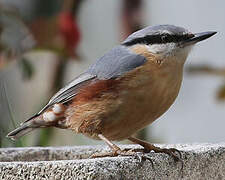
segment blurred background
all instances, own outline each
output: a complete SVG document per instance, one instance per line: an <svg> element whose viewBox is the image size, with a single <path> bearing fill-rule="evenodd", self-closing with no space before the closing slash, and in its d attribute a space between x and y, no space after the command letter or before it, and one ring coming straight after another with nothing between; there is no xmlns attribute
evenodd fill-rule
<svg viewBox="0 0 225 180"><path fill-rule="evenodd" d="M131 33L145 26L161 24L172 24L184 27L193 32L212 31L218 31L218 34L208 40L198 44L193 50L186 63L183 84L178 98L169 110L161 117L147 128L136 135L153 143L176 143L215 142L225 141L225 57L224 53L225 47L225 29L224 12L225 1L195 0L184 1L176 0L165 1L161 0L64 0L0 0L0 147L21 146L51 146L97 144L101 142L88 139L82 135L77 135L72 132L54 128L37 130L15 142L5 138L6 134L42 108L53 94L69 81L82 72L92 63L106 52L118 44Z"/></svg>

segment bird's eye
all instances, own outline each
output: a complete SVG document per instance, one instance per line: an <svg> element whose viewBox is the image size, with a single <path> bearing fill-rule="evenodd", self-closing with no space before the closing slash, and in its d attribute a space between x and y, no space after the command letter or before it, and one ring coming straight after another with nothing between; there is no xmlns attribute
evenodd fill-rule
<svg viewBox="0 0 225 180"><path fill-rule="evenodd" d="M139 43L144 44L148 44L148 41L145 39L139 41L141 42Z"/></svg>
<svg viewBox="0 0 225 180"><path fill-rule="evenodd" d="M162 35L161 38L162 42L167 42L168 38L168 36L166 35Z"/></svg>

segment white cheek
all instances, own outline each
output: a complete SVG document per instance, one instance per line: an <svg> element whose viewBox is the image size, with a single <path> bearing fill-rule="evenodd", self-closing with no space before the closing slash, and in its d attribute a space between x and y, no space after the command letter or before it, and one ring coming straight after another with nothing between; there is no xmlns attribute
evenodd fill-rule
<svg viewBox="0 0 225 180"><path fill-rule="evenodd" d="M188 54L189 54L192 49L194 46L195 45L190 45L192 46L188 46L184 48L185 53Z"/></svg>
<svg viewBox="0 0 225 180"><path fill-rule="evenodd" d="M193 46L186 46L188 47L181 48L176 52L177 56L184 59L185 60L190 52L192 50Z"/></svg>
<svg viewBox="0 0 225 180"><path fill-rule="evenodd" d="M175 43L169 43L165 44L161 44L147 45L146 46L149 52L156 54L160 54L164 55L172 53L172 52L176 47Z"/></svg>

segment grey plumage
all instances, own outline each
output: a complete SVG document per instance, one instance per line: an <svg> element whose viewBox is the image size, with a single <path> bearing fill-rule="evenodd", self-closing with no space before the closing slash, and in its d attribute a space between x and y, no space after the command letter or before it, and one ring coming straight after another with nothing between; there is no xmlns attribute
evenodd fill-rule
<svg viewBox="0 0 225 180"><path fill-rule="evenodd" d="M172 25L158 25L154 26L149 26L145 28L138 31L137 31L129 36L128 37L128 38L123 41L123 44L128 42L137 38L141 38L146 36L149 35L158 35L166 33L173 35L175 34L178 35L184 35L189 33L189 31L181 27L176 26Z"/></svg>
<svg viewBox="0 0 225 180"><path fill-rule="evenodd" d="M146 61L145 57L143 56L132 53L129 49L121 45L116 47L107 53L102 57L96 61L96 63L91 66L90 67L86 72L86 73L94 75L96 75L98 79L103 80L105 80L118 77L131 70L134 69L139 66L143 65Z"/></svg>
<svg viewBox="0 0 225 180"><path fill-rule="evenodd" d="M94 75L87 73L83 73L70 82L63 88L58 91L49 101L49 104L62 103L68 101L67 98L77 94L77 90L78 91L80 86L87 81L92 79L96 77L96 75Z"/></svg>

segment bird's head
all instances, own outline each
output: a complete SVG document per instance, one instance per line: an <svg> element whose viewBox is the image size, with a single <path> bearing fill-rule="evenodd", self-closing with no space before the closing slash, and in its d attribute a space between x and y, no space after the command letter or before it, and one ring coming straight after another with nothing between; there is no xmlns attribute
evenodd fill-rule
<svg viewBox="0 0 225 180"><path fill-rule="evenodd" d="M185 60L193 45L214 35L217 32L211 31L199 33L192 33L184 28L172 25L158 25L156 26L150 26L136 32L130 35L122 44L123 45L128 47L131 48L135 46L143 45L147 51L148 51L153 54L164 57L174 56L178 56L178 59L185 61Z"/></svg>

